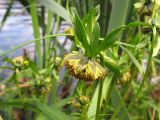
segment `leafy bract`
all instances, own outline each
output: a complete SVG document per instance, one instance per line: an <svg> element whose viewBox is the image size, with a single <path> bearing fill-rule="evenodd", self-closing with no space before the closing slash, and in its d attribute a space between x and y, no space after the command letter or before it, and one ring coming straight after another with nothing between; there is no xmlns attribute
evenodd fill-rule
<svg viewBox="0 0 160 120"><path fill-rule="evenodd" d="M90 51L92 51L91 54L91 56L95 56L96 55L99 48L98 46L100 34L100 28L98 22L96 22L94 26L91 38Z"/></svg>
<svg viewBox="0 0 160 120"><path fill-rule="evenodd" d="M132 22L126 25L119 26L119 27L115 29L111 32L105 36L104 40L100 41L99 46L99 51L102 51L107 49L113 45L118 39L119 34L125 29L127 29L129 27L140 26L138 25L144 26L148 25L148 24L141 22Z"/></svg>
<svg viewBox="0 0 160 120"><path fill-rule="evenodd" d="M85 28L81 20L80 19L80 18L77 13L75 9L72 9L71 14L72 12L72 18L73 22L76 35L76 36L81 43L84 48L85 48L87 54L89 51L89 40L88 40Z"/></svg>

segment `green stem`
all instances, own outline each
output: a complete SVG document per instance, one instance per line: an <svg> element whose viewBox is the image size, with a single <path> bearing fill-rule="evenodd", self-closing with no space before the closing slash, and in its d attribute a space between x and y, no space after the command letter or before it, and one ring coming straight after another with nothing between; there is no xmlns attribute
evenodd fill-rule
<svg viewBox="0 0 160 120"><path fill-rule="evenodd" d="M26 42L16 46L16 47L13 48L6 51L1 54L0 53L0 57L4 56L5 55L18 49L19 48L20 48L26 45L30 44L34 42L41 41L41 40L46 38L46 39L46 40L50 40L51 39L47 39L48 38L52 38L58 36L62 36L73 35L71 34L53 34L55 35L51 35L40 38L38 38L34 40Z"/></svg>
<svg viewBox="0 0 160 120"><path fill-rule="evenodd" d="M153 44L155 37L153 31L154 33L154 29L156 29L155 26L152 26L152 33L150 41L151 41L151 46L149 56L146 70L142 80L142 82L139 89L138 90L135 96L132 100L128 106L128 110L129 110L135 101L137 97L138 97L141 92L142 88L144 85L144 84L147 79L148 71L149 73L150 66L152 62L153 48ZM154 0L153 10L152 15L152 19L156 18L155 17L156 7L156 0ZM125 116L125 113L122 113L122 116L120 120L124 118L123 117Z"/></svg>
<svg viewBox="0 0 160 120"><path fill-rule="evenodd" d="M118 106L114 112L110 120L115 120L116 115L117 115L121 108L125 100L128 95L128 93L131 87L131 84L133 80L133 78L129 81L129 82L127 86L124 91L124 93L125 93ZM134 71L133 76L134 77L136 71L135 70L135 68L132 69L134 69L133 71L133 73Z"/></svg>
<svg viewBox="0 0 160 120"><path fill-rule="evenodd" d="M82 120L90 120L88 119L87 110L87 105L83 105L82 108Z"/></svg>
<svg viewBox="0 0 160 120"><path fill-rule="evenodd" d="M157 76L156 70L155 63L154 61L151 62L152 68L152 74L154 77Z"/></svg>
<svg viewBox="0 0 160 120"><path fill-rule="evenodd" d="M99 90L97 103L96 114L95 120L99 120L100 108L101 99L103 86L103 80L99 80Z"/></svg>
<svg viewBox="0 0 160 120"><path fill-rule="evenodd" d="M46 31L47 33L45 34L50 35L51 34L51 30L52 30L52 23L54 22L52 20L53 20L53 13L51 11L48 11L48 20L47 20L47 28L46 28L47 30ZM45 56L45 67L47 67L48 66L49 57L50 57L50 41L48 40L45 42L45 54L46 56ZM49 38L48 39L49 39Z"/></svg>
<svg viewBox="0 0 160 120"><path fill-rule="evenodd" d="M18 76L19 71L20 70L16 69L15 77L15 81L18 92L19 98L22 99L22 96L21 91L19 87Z"/></svg>
<svg viewBox="0 0 160 120"><path fill-rule="evenodd" d="M32 19L33 28L34 32L34 37L35 39L40 37L39 26L38 17L36 5L36 0L30 0L30 6L31 4L30 9L30 11ZM38 63L38 65L41 69L42 67L42 57L41 46L41 42L39 41L37 41L35 42L36 46L36 53L38 60L37 59Z"/></svg>
<svg viewBox="0 0 160 120"><path fill-rule="evenodd" d="M152 19L156 18L155 17L156 9L156 0L154 0L153 6Z"/></svg>
<svg viewBox="0 0 160 120"><path fill-rule="evenodd" d="M138 90L135 96L132 100L128 106L128 110L129 110L135 101L136 99L139 95L140 94L145 82L147 78L147 77L150 67L152 59L153 49L153 44L151 43L151 49L149 55L147 66L145 73L143 77L142 82L139 89ZM119 120L123 119L123 118L125 115L125 113L123 113L121 119ZM151 42L153 41L153 34L151 37Z"/></svg>
<svg viewBox="0 0 160 120"><path fill-rule="evenodd" d="M54 104L56 103L57 99L57 83L58 77L55 69L53 72L52 84L51 95L51 103Z"/></svg>
<svg viewBox="0 0 160 120"><path fill-rule="evenodd" d="M14 70L14 68L6 66L0 66L0 69L7 69Z"/></svg>

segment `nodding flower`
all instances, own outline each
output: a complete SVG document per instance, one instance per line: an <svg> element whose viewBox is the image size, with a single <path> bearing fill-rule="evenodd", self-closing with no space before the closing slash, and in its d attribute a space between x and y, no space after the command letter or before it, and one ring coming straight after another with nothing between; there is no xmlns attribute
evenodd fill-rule
<svg viewBox="0 0 160 120"><path fill-rule="evenodd" d="M84 81L88 82L96 80L100 80L104 79L104 78L106 75L106 70L102 67L98 61L94 59L90 59L82 54L81 52L73 51L73 52L66 55L64 59L64 63L67 68L72 75L76 78L80 80L84 80Z"/></svg>

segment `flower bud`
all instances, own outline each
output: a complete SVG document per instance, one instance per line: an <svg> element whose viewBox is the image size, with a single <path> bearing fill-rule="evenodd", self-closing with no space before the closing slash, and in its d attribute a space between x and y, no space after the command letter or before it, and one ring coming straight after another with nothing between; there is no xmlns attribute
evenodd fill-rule
<svg viewBox="0 0 160 120"><path fill-rule="evenodd" d="M70 34L72 35L67 35L67 38L71 40L74 40L74 29L70 27L68 29L67 27L64 31L65 33Z"/></svg>
<svg viewBox="0 0 160 120"><path fill-rule="evenodd" d="M85 96L83 95L79 97L79 100L82 105L87 105L90 101L88 96Z"/></svg>
<svg viewBox="0 0 160 120"><path fill-rule="evenodd" d="M102 67L98 61L93 59L89 59L81 53L79 52L75 52L75 51L65 56L64 61L64 63L71 74L76 78L80 80L83 80L87 82L96 80L100 80L104 79L104 78L106 75L106 70Z"/></svg>

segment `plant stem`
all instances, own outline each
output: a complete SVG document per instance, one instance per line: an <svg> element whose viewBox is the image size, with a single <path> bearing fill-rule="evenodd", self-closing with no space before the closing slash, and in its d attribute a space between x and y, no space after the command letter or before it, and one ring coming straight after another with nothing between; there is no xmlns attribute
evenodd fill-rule
<svg viewBox="0 0 160 120"><path fill-rule="evenodd" d="M6 66L0 66L0 69L7 69L14 70L14 68Z"/></svg>
<svg viewBox="0 0 160 120"><path fill-rule="evenodd" d="M46 30L47 28L46 32L46 35L50 35L51 33L53 21L53 14L49 9L48 14L47 26ZM48 40L44 43L46 43L45 46L45 56L46 54L45 59L45 67L49 66L48 65L48 63L50 55L50 41ZM48 37L48 39L49 39L49 38Z"/></svg>
<svg viewBox="0 0 160 120"><path fill-rule="evenodd" d="M34 33L34 37L35 39L40 37L39 26L38 17L36 5L36 0L30 0L30 5L31 5L30 9L32 20L33 27ZM35 42L36 46L36 53L38 60L37 59L38 63L39 68L42 68L42 59L41 46L41 42L39 41L37 41Z"/></svg>
<svg viewBox="0 0 160 120"><path fill-rule="evenodd" d="M73 35L71 34L55 34L53 35L46 36L44 37L38 38L34 40L29 41L16 46L16 47L13 48L6 51L1 54L0 53L0 57L4 56L5 55L18 49L19 48L20 48L26 45L30 44L34 42L41 41L43 39L47 38L52 38L58 36L62 36ZM49 40L51 39L47 39Z"/></svg>
<svg viewBox="0 0 160 120"><path fill-rule="evenodd" d="M128 106L128 110L129 110L135 101L136 99L139 95L140 94L144 84L147 78L147 77L150 67L152 60L153 49L153 45L151 42L151 49L149 55L147 66L146 70L143 77L142 82L139 89L138 90L135 96L134 98L133 96L133 98L129 105ZM124 118L123 117L125 116L125 113L122 113L122 116L120 120ZM150 41L153 42L153 36L152 34L151 39Z"/></svg>
<svg viewBox="0 0 160 120"><path fill-rule="evenodd" d="M57 83L56 85L58 78L56 71L55 69L53 72L52 84L51 95L51 103L54 104L56 103L57 99Z"/></svg>
<svg viewBox="0 0 160 120"><path fill-rule="evenodd" d="M154 33L154 29L156 29L155 26L152 26L152 33L150 41L151 42L151 46L149 56L146 70L143 77L142 82L139 89L138 90L135 96L132 100L128 106L128 110L129 110L135 101L137 97L138 97L141 92L142 88L143 87L146 80L147 80L147 76L150 68L150 66L152 62L153 48L153 43L155 39ZM152 19L156 18L155 17L156 7L156 0L154 0L153 9L152 15ZM122 116L120 120L123 119L123 118L125 114L126 113L122 113Z"/></svg>
<svg viewBox="0 0 160 120"><path fill-rule="evenodd" d="M99 120L100 108L101 99L102 93L103 84L103 80L99 80L99 90L97 103L96 114L95 120Z"/></svg>
<svg viewBox="0 0 160 120"><path fill-rule="evenodd" d="M16 87L17 87L19 98L22 99L22 97L19 85L18 80L18 76L17 76L19 72L18 68L17 70L16 68L15 77Z"/></svg>
<svg viewBox="0 0 160 120"><path fill-rule="evenodd" d="M153 6L152 19L156 18L155 17L156 9L156 0L154 0Z"/></svg>
<svg viewBox="0 0 160 120"><path fill-rule="evenodd" d="M87 105L83 105L82 108L82 120L90 120L88 119L87 110Z"/></svg>
<svg viewBox="0 0 160 120"><path fill-rule="evenodd" d="M157 76L156 70L155 63L154 61L151 62L152 68L152 74L154 77Z"/></svg>

